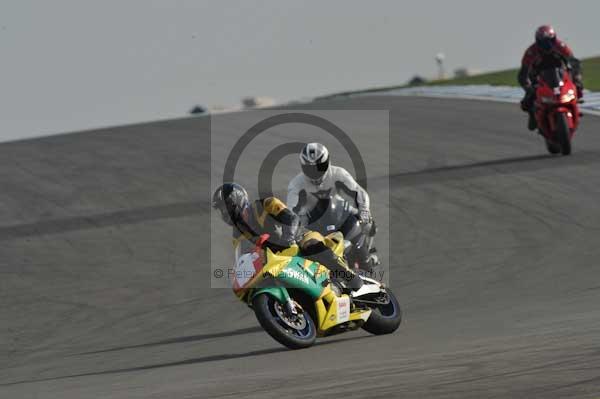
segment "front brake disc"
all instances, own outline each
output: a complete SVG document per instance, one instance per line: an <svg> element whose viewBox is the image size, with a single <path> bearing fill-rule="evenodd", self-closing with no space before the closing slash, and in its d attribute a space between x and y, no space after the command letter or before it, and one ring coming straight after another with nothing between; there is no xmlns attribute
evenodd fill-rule
<svg viewBox="0 0 600 399"><path fill-rule="evenodd" d="M284 307L278 302L276 302L274 308L277 315L280 319L284 323L289 327L298 330L302 330L306 327L307 323L304 316L301 311L296 315L291 315L285 311Z"/></svg>

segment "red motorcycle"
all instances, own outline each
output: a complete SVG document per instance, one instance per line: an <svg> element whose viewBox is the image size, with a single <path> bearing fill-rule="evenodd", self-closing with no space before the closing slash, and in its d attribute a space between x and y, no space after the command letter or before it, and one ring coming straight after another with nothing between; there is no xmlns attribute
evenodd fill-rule
<svg viewBox="0 0 600 399"><path fill-rule="evenodd" d="M579 124L580 118L580 113L578 104L577 89L572 80L570 73L567 69L558 67L543 70L538 77L536 92L535 114L540 134L544 136L549 153L567 155L571 154L571 141Z"/></svg>

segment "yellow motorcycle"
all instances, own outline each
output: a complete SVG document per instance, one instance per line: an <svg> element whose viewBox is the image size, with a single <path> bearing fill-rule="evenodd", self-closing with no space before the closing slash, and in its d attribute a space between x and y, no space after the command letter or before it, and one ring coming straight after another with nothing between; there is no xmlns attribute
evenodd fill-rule
<svg viewBox="0 0 600 399"><path fill-rule="evenodd" d="M393 293L381 283L373 279L360 276L364 281L362 288L349 294L344 293L343 283L330 279L328 269L319 263L308 260L299 255L299 247L293 246L281 252L274 253L268 248L262 249L269 236L262 236L254 250L241 256L237 259L233 277L233 290L237 297L251 307L264 330L276 340L288 348L298 349L312 346L317 338L354 330L361 328L375 335L392 333L398 329L402 318L400 306ZM343 256L345 243L342 233L336 232L325 237L325 244L339 256Z"/></svg>

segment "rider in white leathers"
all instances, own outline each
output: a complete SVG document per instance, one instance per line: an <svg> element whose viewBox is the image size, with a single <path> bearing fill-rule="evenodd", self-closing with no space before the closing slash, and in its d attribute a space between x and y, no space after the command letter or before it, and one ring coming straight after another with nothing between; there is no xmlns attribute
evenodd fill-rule
<svg viewBox="0 0 600 399"><path fill-rule="evenodd" d="M317 200L326 200L336 195L343 197L349 197L355 200L358 213L357 217L363 227L365 234L352 240L356 248L360 249L357 254L357 261L360 267L366 270L378 262L376 256L370 253L372 242L372 236L376 233L370 210L370 201L368 193L355 180L348 171L341 167L330 165L329 153L326 147L319 143L310 143L305 146L300 154L300 160L302 172L292 179L288 187L287 206L299 215L301 219L306 219L311 210L306 207L311 201L311 196ZM360 238L361 244L357 245Z"/></svg>

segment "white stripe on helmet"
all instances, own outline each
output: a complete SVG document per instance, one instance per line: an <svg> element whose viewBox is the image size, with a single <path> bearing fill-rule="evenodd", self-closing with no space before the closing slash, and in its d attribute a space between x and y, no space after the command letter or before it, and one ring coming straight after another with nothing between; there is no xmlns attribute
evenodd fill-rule
<svg viewBox="0 0 600 399"><path fill-rule="evenodd" d="M308 143L303 149L300 155L300 160L302 165L314 165L322 163L327 161L329 157L329 153L326 147L319 143Z"/></svg>

